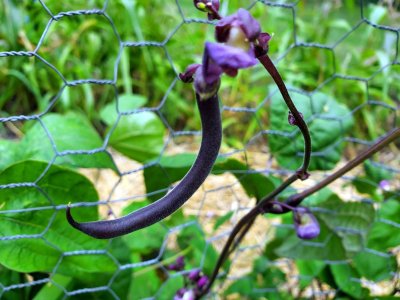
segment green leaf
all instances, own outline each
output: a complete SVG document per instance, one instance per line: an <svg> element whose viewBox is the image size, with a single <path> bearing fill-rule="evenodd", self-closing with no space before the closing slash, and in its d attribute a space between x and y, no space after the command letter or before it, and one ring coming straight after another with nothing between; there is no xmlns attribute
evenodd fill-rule
<svg viewBox="0 0 400 300"><path fill-rule="evenodd" d="M354 268L348 264L335 264L330 266L335 281L338 286L342 291L351 296L355 299L365 299L366 296L368 296L368 290L362 287L360 281L360 276Z"/></svg>
<svg viewBox="0 0 400 300"><path fill-rule="evenodd" d="M254 288L254 279L249 276L246 276L246 277L235 280L228 288L224 293L225 295L238 294L244 296L251 296L252 292Z"/></svg>
<svg viewBox="0 0 400 300"><path fill-rule="evenodd" d="M21 160L21 156L19 152L20 147L18 142L7 140L0 140L0 151L1 155L0 164L0 170L4 169L8 166L13 164L20 160Z"/></svg>
<svg viewBox="0 0 400 300"><path fill-rule="evenodd" d="M157 274L156 270L152 269L139 269L132 274L131 281L132 282L130 287L129 292L127 299L139 299L150 298L154 296L157 292L161 284L161 281ZM180 287L183 287L183 282L182 282ZM172 297L168 299L173 299L173 295Z"/></svg>
<svg viewBox="0 0 400 300"><path fill-rule="evenodd" d="M372 204L356 202L344 202L338 197L335 195L330 197L328 201L319 206L320 208L325 209L327 213L323 212L318 213L319 219L323 220L330 230L336 233L341 239L344 247L345 247L348 257L350 257L363 250L366 243L367 235L372 223L373 223L375 216L375 211Z"/></svg>
<svg viewBox="0 0 400 300"><path fill-rule="evenodd" d="M388 180L392 178L393 177L392 173L385 169L372 163L370 160L366 160L363 165L365 172L367 178L377 184L378 184L383 180Z"/></svg>
<svg viewBox="0 0 400 300"><path fill-rule="evenodd" d="M353 119L351 113L344 105L340 104L333 98L320 92L313 94L311 98L302 94L292 92L292 98L299 111L303 114L304 118L308 124L312 142L312 149L313 153L319 153L312 156L311 162L309 170L328 170L333 168L340 159L342 152L342 143L344 135L353 127ZM277 159L280 166L288 169L295 170L302 164L304 148L303 138L299 130L296 126L289 125L287 119L288 109L280 94L276 92L272 97L271 101L270 116L270 129L279 133L269 135L269 143L270 149Z"/></svg>
<svg viewBox="0 0 400 300"><path fill-rule="evenodd" d="M45 284L35 296L32 300L45 300L52 299L56 300L58 299L62 299L65 295L64 289L66 290L70 290L71 284L73 279L70 277L64 276L59 274L55 274L52 278L52 282L49 282ZM57 285L53 284L53 282L57 282Z"/></svg>
<svg viewBox="0 0 400 300"><path fill-rule="evenodd" d="M309 241L304 241L298 238L293 230L289 234L287 228L282 228L287 234L281 236L280 242L275 241L273 250L279 256L301 259L331 260L331 261L347 259L353 256L364 249L365 244L368 231L374 219L375 212L373 206L365 203L351 202L344 202L335 195L331 195L324 203L319 204L320 211L314 212L320 224L321 232L317 238ZM278 228L278 231L282 229Z"/></svg>
<svg viewBox="0 0 400 300"><path fill-rule="evenodd" d="M214 232L216 230L232 217L233 213L233 211L231 211L220 217L216 220L214 225L213 228Z"/></svg>
<svg viewBox="0 0 400 300"><path fill-rule="evenodd" d="M22 272L52 272L61 259L56 272L69 276L79 276L90 273L111 273L115 271L116 267L107 255L62 255L67 251L105 249L107 241L96 240L78 231L70 226L66 220L64 210L58 210L56 206L78 201L93 202L98 200L98 195L92 183L84 176L70 169L54 165L47 169L48 163L36 161L25 161L11 166L0 173L0 184L35 182L40 177L36 187L20 187L0 189L0 224L0 236L5 237L24 235L24 237L0 241L0 263L10 269ZM74 216L79 220L89 220L98 219L97 207L93 206L88 208L77 208L73 210ZM6 212L14 209L25 210L21 212Z"/></svg>
<svg viewBox="0 0 400 300"><path fill-rule="evenodd" d="M235 159L227 159L227 160L218 162L218 160L213 169L213 173L217 175L221 172L229 172L233 174L240 183L249 197L255 197L258 201L264 197L275 189L276 185L275 186L276 181L259 173L254 172L245 164Z"/></svg>
<svg viewBox="0 0 400 300"><path fill-rule="evenodd" d="M192 250L185 255L189 263L190 261L192 266L203 266L202 270L204 274L210 275L212 272L215 266L219 256L217 252L211 244L207 242L203 231L196 225L192 225L184 228L180 233L178 237L178 244L181 250L188 249ZM223 269L230 263L229 262L224 264Z"/></svg>
<svg viewBox="0 0 400 300"><path fill-rule="evenodd" d="M164 143L163 139L164 133L164 125L155 113L151 112L141 112L133 114L121 116L118 120L116 128L112 132L109 142L109 145L126 156L139 162L145 162L157 158L160 154L163 148Z"/></svg>
<svg viewBox="0 0 400 300"><path fill-rule="evenodd" d="M42 122L52 138L58 152L73 150L92 150L101 148L103 144L102 139L84 115L73 112L70 112L64 115L48 113L43 117ZM36 122L27 132L23 138L20 145L21 149L24 149L23 158L47 161L51 161L56 155L48 135L39 122ZM93 154L72 154L56 158L56 164L82 168L109 168L117 171L116 167L110 155L106 152L100 152Z"/></svg>
<svg viewBox="0 0 400 300"><path fill-rule="evenodd" d="M376 282L388 279L391 279L393 275L396 271L398 266L396 260L395 256L384 253L375 253L363 251L355 256L353 260L356 268L360 275L368 279Z"/></svg>
<svg viewBox="0 0 400 300"><path fill-rule="evenodd" d="M118 106L116 100L104 106L100 113L101 120L105 122L107 125L112 126L117 121L118 117L118 112L123 113L129 112L134 110L146 104L148 100L144 96L136 94L123 94L118 96Z"/></svg>
<svg viewBox="0 0 400 300"><path fill-rule="evenodd" d="M314 260L296 260L295 262L300 274L300 279L299 277L300 284L300 288L303 289L308 286L317 275L323 270L326 265L326 263L322 261Z"/></svg>
<svg viewBox="0 0 400 300"><path fill-rule="evenodd" d="M174 296L179 289L183 287L184 287L184 282L183 277L179 276L177 277L170 277L162 286L158 292L157 295L156 299L165 300L175 299L174 298ZM150 296L154 296L154 294Z"/></svg>
<svg viewBox="0 0 400 300"><path fill-rule="evenodd" d="M387 252L387 250L393 247L397 247L400 243L400 235L398 234L399 228L400 202L397 200L394 199L383 202L380 207L378 217L376 221L373 225L368 237L367 247L385 253Z"/></svg>

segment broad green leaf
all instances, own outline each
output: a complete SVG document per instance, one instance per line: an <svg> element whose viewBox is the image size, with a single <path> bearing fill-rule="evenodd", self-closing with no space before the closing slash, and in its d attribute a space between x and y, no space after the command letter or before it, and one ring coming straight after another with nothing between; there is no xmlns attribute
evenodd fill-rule
<svg viewBox="0 0 400 300"><path fill-rule="evenodd" d="M329 260L336 261L345 259L347 256L346 250L339 236L330 230L325 223L320 221L321 232L319 236L313 240L305 241L298 238L293 229L289 235L285 237L281 244L277 248L273 249L276 255L282 257L286 257L295 259L312 260Z"/></svg>
<svg viewBox="0 0 400 300"><path fill-rule="evenodd" d="M323 203L319 205L320 210L315 213L319 221L321 229L321 234L315 239L308 241L304 241L298 238L293 229L292 232L282 236L280 243L274 242L276 255L299 259L306 259L329 260L333 261L346 259L352 257L357 253L363 250L366 243L366 239L370 226L373 222L375 214L373 206L365 203L351 202L344 202L335 195L332 195Z"/></svg>
<svg viewBox="0 0 400 300"><path fill-rule="evenodd" d="M388 180L392 178L393 176L391 172L381 167L374 164L369 160L366 160L363 165L365 172L367 178L377 184L379 184L380 181L384 180Z"/></svg>
<svg viewBox="0 0 400 300"><path fill-rule="evenodd" d="M45 300L52 299L56 300L58 299L62 299L65 295L64 289L66 290L70 290L71 284L73 279L70 277L64 276L59 274L55 274L52 278L53 281L45 284L35 296L32 300ZM52 283L54 282L58 283L56 284Z"/></svg>
<svg viewBox="0 0 400 300"><path fill-rule="evenodd" d="M222 216L216 219L215 223L213 227L214 232L216 230L232 217L232 216L234 212L232 211L229 212Z"/></svg>
<svg viewBox="0 0 400 300"><path fill-rule="evenodd" d="M159 290L157 294L156 299L164 300L168 300L173 299L175 294L180 288L184 287L184 282L183 277L179 276L175 277L170 277L162 286Z"/></svg>
<svg viewBox="0 0 400 300"><path fill-rule="evenodd" d="M233 282L224 293L225 295L238 294L242 296L246 296L246 299L260 299L260 297L276 300L277 299L292 299L291 295L282 289L279 288L286 283L286 276L284 272L269 262L265 257L261 256L254 261L252 273L240 279Z"/></svg>
<svg viewBox="0 0 400 300"><path fill-rule="evenodd" d="M365 299L368 294L368 289L361 287L360 276L354 268L348 264L334 264L330 266L334 279L340 290L353 297L353 299Z"/></svg>
<svg viewBox="0 0 400 300"><path fill-rule="evenodd" d="M118 117L118 112L123 113L129 112L134 110L146 104L148 100L144 96L136 94L123 94L118 96L118 102L114 101L108 104L101 110L100 115L101 118L107 125L112 126L117 121Z"/></svg>
<svg viewBox="0 0 400 300"><path fill-rule="evenodd" d="M163 124L156 114L152 112L142 112L133 114L121 116L118 120L117 125L112 132L109 142L109 145L126 156L139 162L145 162L154 159L160 155L164 144L163 138L165 129Z"/></svg>
<svg viewBox="0 0 400 300"><path fill-rule="evenodd" d="M98 195L92 183L84 176L70 169L54 165L47 169L48 163L36 161L25 161L11 166L0 173L0 184L34 182L40 177L36 187L20 187L0 189L0 236L5 237L22 235L26 237L0 241L0 263L10 269L22 272L52 272L61 259L57 272L68 276L79 276L85 273L105 273L115 271L116 266L110 263L110 257L103 255L77 255L63 256L63 253L70 251L104 249L108 242L94 239L78 231L70 226L66 220L64 210L58 210L56 206L78 201L92 202L98 200ZM88 208L73 208L73 215L79 220L89 220L98 219L97 207L93 206ZM6 212L14 209L26 211L18 212Z"/></svg>
<svg viewBox="0 0 400 300"><path fill-rule="evenodd" d="M383 197L383 195L377 192L377 184L373 181L371 180L367 177L355 177L351 182L358 192L361 193L370 195L375 201L381 201Z"/></svg>
<svg viewBox="0 0 400 300"><path fill-rule="evenodd" d="M362 276L368 279L376 282L391 278L398 268L395 256L384 253L375 253L363 251L355 256L353 260L356 268L358 272Z"/></svg>
<svg viewBox="0 0 400 300"><path fill-rule="evenodd" d="M310 284L313 279L315 279L318 274L323 270L326 265L326 263L322 261L314 260L296 260L295 262L300 274L299 282L300 284L300 288L302 289L306 287Z"/></svg>
<svg viewBox="0 0 400 300"><path fill-rule="evenodd" d="M213 173L218 175L220 171L221 172L229 172L233 174L240 183L249 197L254 197L258 200L260 200L268 194L274 190L276 181L259 173L254 172L245 164L237 160L233 159L227 159L227 160L216 163L213 169Z"/></svg>
<svg viewBox="0 0 400 300"><path fill-rule="evenodd" d="M199 266L203 264L202 270L204 274L209 275L211 274L214 268L218 258L218 254L214 247L206 241L206 237L201 229L197 225L192 225L184 228L180 233L177 240L179 246L181 250L190 249L185 257L190 264L194 266ZM227 266L227 262L224 266Z"/></svg>
<svg viewBox="0 0 400 300"><path fill-rule="evenodd" d="M157 292L161 284L161 281L155 269L148 269L138 269L129 277L131 282L128 295L127 299L141 299L150 298L154 296ZM173 297L169 298L173 300ZM183 288L183 282L182 285Z"/></svg>
<svg viewBox="0 0 400 300"><path fill-rule="evenodd" d="M368 237L367 247L385 253L392 247L397 247L400 243L399 226L400 206L400 202L395 199L382 202L377 219L373 225Z"/></svg>
<svg viewBox="0 0 400 300"><path fill-rule="evenodd" d="M351 113L344 105L340 104L333 98L320 92L313 94L311 98L302 94L291 92L292 98L299 111L303 114L304 118L308 125L311 136L313 154L309 170L328 170L333 168L340 159L342 152L342 143L344 135L353 127L353 121ZM303 158L304 146L303 138L299 130L296 126L289 125L287 119L288 109L280 94L276 92L272 97L271 101L270 116L270 129L278 133L269 135L269 145L272 152L276 157L280 166L293 170L297 169L302 163Z"/></svg>
<svg viewBox="0 0 400 300"><path fill-rule="evenodd" d="M318 215L319 219L323 220L330 230L336 233L340 237L348 255L350 257L359 252L362 251L366 243L367 235L372 223L374 222L375 216L375 211L372 204L357 202L344 202L336 196L331 196L329 200L319 206L327 212L319 212Z"/></svg>
<svg viewBox="0 0 400 300"><path fill-rule="evenodd" d="M92 125L84 115L72 112L70 112L64 115L51 113L46 114L42 120L44 125L54 142L57 152L72 150L92 150L101 148L103 145L103 141ZM24 159L31 159L47 161L51 161L56 155L50 140L46 132L40 123L36 122L27 132L21 141L20 147L24 150L23 155ZM71 154L64 156L58 157L55 162L56 164L82 168L109 168L115 170L117 169L110 155L106 152L100 152L93 154Z"/></svg>
<svg viewBox="0 0 400 300"><path fill-rule="evenodd" d="M0 164L0 170L4 169L10 165L15 163L21 159L19 142L8 140L0 140L0 151L1 155Z"/></svg>

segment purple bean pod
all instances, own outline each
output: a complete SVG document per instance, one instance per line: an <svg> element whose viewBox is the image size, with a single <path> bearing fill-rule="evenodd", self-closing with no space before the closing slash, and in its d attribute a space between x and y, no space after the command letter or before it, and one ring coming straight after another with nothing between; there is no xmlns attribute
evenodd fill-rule
<svg viewBox="0 0 400 300"><path fill-rule="evenodd" d="M68 206L66 210L66 216L69 223L75 228L95 238L102 239L107 239L121 236L152 225L169 216L181 207L197 190L205 180L211 171L219 152L222 137L221 118L217 93L208 99L202 99L196 93L196 99L201 118L202 128L202 141L198 155L194 163L191 168L178 185L173 188L168 194L154 202L123 217L113 220L109 220L80 223L74 220L71 214L71 208Z"/></svg>

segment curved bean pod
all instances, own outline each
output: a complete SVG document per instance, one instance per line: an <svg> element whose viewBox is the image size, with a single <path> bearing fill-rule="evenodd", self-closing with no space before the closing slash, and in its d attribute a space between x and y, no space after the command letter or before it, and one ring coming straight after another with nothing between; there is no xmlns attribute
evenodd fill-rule
<svg viewBox="0 0 400 300"><path fill-rule="evenodd" d="M197 190L208 176L218 155L222 137L221 119L218 100L218 96L215 95L206 100L200 99L200 96L196 94L197 105L200 112L202 127L202 140L200 149L197 157L191 168L178 185L173 188L168 194L156 201L123 217L114 220L110 220L80 223L74 220L71 214L70 207L67 207L66 216L69 223L75 228L95 238L102 239L114 238L149 226L169 216L182 206Z"/></svg>

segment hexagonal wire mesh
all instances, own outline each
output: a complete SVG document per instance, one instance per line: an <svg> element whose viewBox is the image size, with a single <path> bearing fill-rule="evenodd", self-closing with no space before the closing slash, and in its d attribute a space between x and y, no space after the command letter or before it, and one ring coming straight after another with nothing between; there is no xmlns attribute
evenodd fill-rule
<svg viewBox="0 0 400 300"><path fill-rule="evenodd" d="M277 181L293 173L303 154L299 130L285 128L279 121L286 118L287 111L279 107L279 97L272 81L260 66L244 70L234 79L224 77L220 95L224 133L220 160L236 159L240 166L226 164L222 174L211 174L202 187L173 218L127 236L107 241L94 240L70 228L65 219L65 208L70 201L78 220L91 220L102 218L122 215L140 206L144 199L156 200L182 177L199 144L201 128L191 88L181 83L176 77L189 63L200 62L204 40L212 40L214 24L193 8L191 1L155 1L151 5L142 1L71 1L61 4L56 1L16 1L2 0L3 19L0 34L0 60L2 141L0 226L1 294L5 299L28 298L40 299L91 298L168 299L172 282L188 271L172 272L165 267L179 255L185 255L192 250L182 247L182 240L192 235L206 239L199 247L193 239L193 248L200 247L200 254L190 267L207 269L208 254L221 249L234 224L256 201L246 193L243 182L248 174L262 174ZM300 110L304 112L314 140L321 144L312 153L314 171L310 179L294 187L300 191L325 177L365 147L398 125L400 84L399 39L399 7L391 1L321 1L222 1L221 15L231 14L239 7L247 7L266 32L274 33L270 53ZM375 231L400 228L399 219L389 211L397 209L400 169L397 146L392 146L365 165L348 174L330 186L332 191L361 210L375 210ZM322 284L316 279L316 273L299 273L300 265L284 256L297 258L294 250L279 248L278 257L270 264L285 274L285 286L256 286L253 291L261 297L286 290L292 297L331 298L347 287ZM259 218L247 237L231 257L232 266L227 278L214 288L214 297L219 298L230 284L251 270L251 265L279 229L293 231L293 226L277 218ZM387 264L379 277L348 271L346 280L366 286L374 295L385 295L396 286L399 275L395 262L399 247L377 248L361 241L361 248L351 249L365 256L354 261L340 256L330 261L322 257L323 263L346 267L379 258ZM313 249L322 253L332 239L347 233L354 239L365 239L366 229L333 222L333 233L321 242L299 242L296 249ZM312 199L313 210L332 218L349 217L336 206L317 205L326 193ZM377 170L386 174L377 181L370 177ZM343 107L338 113L328 113L332 107ZM333 138L318 137L324 129ZM288 152L285 144L297 145ZM150 271L151 277L140 277Z"/></svg>

